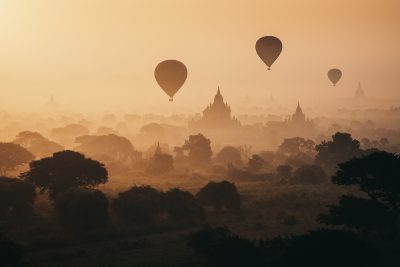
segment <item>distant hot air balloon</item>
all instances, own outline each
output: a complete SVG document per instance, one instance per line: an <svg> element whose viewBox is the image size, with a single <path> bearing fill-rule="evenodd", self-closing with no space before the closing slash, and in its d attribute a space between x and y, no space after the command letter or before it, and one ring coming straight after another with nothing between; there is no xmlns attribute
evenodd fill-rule
<svg viewBox="0 0 400 267"><path fill-rule="evenodd" d="M342 75L342 74L341 70L340 70L336 68L332 69L331 68L328 72L328 77L335 87L336 84L340 79Z"/></svg>
<svg viewBox="0 0 400 267"><path fill-rule="evenodd" d="M258 55L262 60L268 67L269 71L271 66L279 56L282 50L282 43L277 37L271 36L265 36L261 38L256 42L256 51Z"/></svg>
<svg viewBox="0 0 400 267"><path fill-rule="evenodd" d="M169 101L173 101L173 97L176 93L183 85L187 77L187 69L185 65L181 62L176 60L166 60L159 63L156 67L154 73L156 81L166 94L170 97Z"/></svg>

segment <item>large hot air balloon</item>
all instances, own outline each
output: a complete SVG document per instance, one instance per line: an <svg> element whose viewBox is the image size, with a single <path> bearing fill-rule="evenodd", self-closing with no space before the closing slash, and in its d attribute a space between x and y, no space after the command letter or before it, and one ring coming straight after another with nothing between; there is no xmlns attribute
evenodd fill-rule
<svg viewBox="0 0 400 267"><path fill-rule="evenodd" d="M170 97L169 101L173 101L173 97L176 93L183 85L187 77L187 69L185 65L181 62L176 60L166 60L159 63L156 67L154 73L156 81L166 94Z"/></svg>
<svg viewBox="0 0 400 267"><path fill-rule="evenodd" d="M282 43L277 37L271 36L265 36L261 38L256 42L256 51L258 55L262 60L268 67L269 71L271 66L279 56L282 50Z"/></svg>
<svg viewBox="0 0 400 267"><path fill-rule="evenodd" d="M328 77L335 87L336 84L340 79L342 75L342 74L341 70L340 70L336 68L332 69L331 68L328 72Z"/></svg>

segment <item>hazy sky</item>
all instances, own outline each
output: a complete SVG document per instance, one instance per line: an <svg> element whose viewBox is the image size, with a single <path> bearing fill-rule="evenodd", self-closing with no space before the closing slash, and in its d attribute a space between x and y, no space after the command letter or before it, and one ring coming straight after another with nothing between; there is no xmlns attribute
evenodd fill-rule
<svg viewBox="0 0 400 267"><path fill-rule="evenodd" d="M52 95L64 106L78 110L97 108L111 111L115 109L142 112L160 112L199 111L210 102L219 84L225 98L232 106L261 105L271 94L282 103L299 100L310 105L331 97L339 98L352 96L360 79L368 95L394 99L400 99L400 73L399 69L400 55L400 1L396 0L291 0L252 0L157 0L126 1L118 0L0 0L0 89L3 96L0 100L0 108L21 106L33 108L42 105ZM172 104L154 81L153 71L157 63L166 59L178 59L185 63L189 72L187 81ZM279 37L283 43L282 53L269 72L254 50L255 41L266 34ZM326 77L327 69L338 66L343 72L343 77L336 87L332 87Z"/></svg>

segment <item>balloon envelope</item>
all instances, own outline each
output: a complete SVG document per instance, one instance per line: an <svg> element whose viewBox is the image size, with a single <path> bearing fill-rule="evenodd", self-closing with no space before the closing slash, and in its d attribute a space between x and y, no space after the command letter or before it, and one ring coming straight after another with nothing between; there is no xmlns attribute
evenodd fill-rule
<svg viewBox="0 0 400 267"><path fill-rule="evenodd" d="M261 38L256 42L256 51L258 55L262 60L268 67L269 70L271 66L279 56L282 50L282 43L277 37L271 36L265 36Z"/></svg>
<svg viewBox="0 0 400 267"><path fill-rule="evenodd" d="M340 70L336 68L334 69L330 69L328 72L328 77L335 87L336 84L340 79L342 75L342 74L341 70Z"/></svg>
<svg viewBox="0 0 400 267"><path fill-rule="evenodd" d="M185 81L187 77L187 69L185 65L181 62L176 60L166 60L159 63L156 67L154 73L156 81L166 94L170 97L170 101L172 101L175 94L181 88Z"/></svg>

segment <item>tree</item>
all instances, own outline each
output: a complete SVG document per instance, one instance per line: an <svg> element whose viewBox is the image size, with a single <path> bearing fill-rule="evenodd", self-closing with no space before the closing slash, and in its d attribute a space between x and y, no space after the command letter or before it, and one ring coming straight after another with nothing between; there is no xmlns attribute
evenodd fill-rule
<svg viewBox="0 0 400 267"><path fill-rule="evenodd" d="M32 183L39 188L41 192L48 191L51 199L55 199L58 194L66 191L71 188L78 187L93 187L107 182L108 178L108 174L103 164L95 160L86 157L78 152L70 151L55 152L52 157L45 158L31 162L29 171L21 175L25 180Z"/></svg>
<svg viewBox="0 0 400 267"><path fill-rule="evenodd" d="M289 245L282 258L281 266L297 266L318 267L322 266L331 267L372 267L379 266L378 262L379 258L378 253L362 240L357 237L354 233L345 231L321 229L321 230L312 231L307 234L293 237L290 241Z"/></svg>
<svg viewBox="0 0 400 267"><path fill-rule="evenodd" d="M205 137L201 134L197 134L199 135L190 135L188 140L185 141L185 143L182 148L189 151L188 157L192 164L197 165L201 165L208 164L211 160L212 153L211 146L211 141Z"/></svg>
<svg viewBox="0 0 400 267"><path fill-rule="evenodd" d="M49 140L41 135L40 133L28 131L23 131L18 134L12 143L18 144L34 154L38 158L49 156L58 151L64 150L64 147L55 142Z"/></svg>
<svg viewBox="0 0 400 267"><path fill-rule="evenodd" d="M241 205L240 196L234 183L231 183L227 181L223 181L221 182L210 182L199 191L196 195L196 197L201 204L205 206L211 206L218 212L223 208L230 210L239 210Z"/></svg>
<svg viewBox="0 0 400 267"><path fill-rule="evenodd" d="M293 168L291 166L287 165L281 165L276 168L276 174L278 178L282 181L287 182L292 176L292 172Z"/></svg>
<svg viewBox="0 0 400 267"><path fill-rule="evenodd" d="M168 191L163 194L162 199L163 205L165 211L171 219L179 221L184 221L199 222L204 220L205 216L204 209L197 202L195 197L191 193L176 188Z"/></svg>
<svg viewBox="0 0 400 267"><path fill-rule="evenodd" d="M368 194L368 196L381 202L388 205L389 209L399 215L400 207L400 155L390 153L383 151L381 151L366 155L360 158L354 158L346 162L339 164L339 168L336 173L332 178L333 183L340 185L359 185L360 190Z"/></svg>
<svg viewBox="0 0 400 267"><path fill-rule="evenodd" d="M82 188L72 188L59 195L55 203L56 208L58 212L58 219L61 225L72 230L89 230L89 229L105 227L108 222L108 199L101 191L97 190Z"/></svg>
<svg viewBox="0 0 400 267"><path fill-rule="evenodd" d="M248 167L250 171L257 172L261 170L265 164L265 162L263 158L258 155L254 154L248 161Z"/></svg>
<svg viewBox="0 0 400 267"><path fill-rule="evenodd" d="M315 160L316 164L327 166L325 167L331 168L335 167L339 163L344 162L354 157L362 155L362 151L360 148L360 141L353 139L349 133L342 133L338 132L332 136L332 141L324 141L316 146L317 154Z"/></svg>
<svg viewBox="0 0 400 267"><path fill-rule="evenodd" d="M33 214L33 205L36 195L35 189L31 184L21 180L13 178L4 177L0 177L0 218L4 219L13 218L17 218Z"/></svg>
<svg viewBox="0 0 400 267"><path fill-rule="evenodd" d="M285 163L294 167L299 167L306 164L313 164L314 160L310 155L302 152L299 152L299 153L288 156Z"/></svg>
<svg viewBox="0 0 400 267"><path fill-rule="evenodd" d="M286 155L292 155L300 153L304 153L310 155L314 154L315 149L314 148L315 144L312 140L301 138L303 137L295 137L293 138L284 139L284 140L280 146L278 147L278 151L279 151Z"/></svg>
<svg viewBox="0 0 400 267"><path fill-rule="evenodd" d="M218 163L226 165L230 164L237 165L241 165L242 163L241 153L240 150L232 146L225 146L217 154L215 159Z"/></svg>
<svg viewBox="0 0 400 267"><path fill-rule="evenodd" d="M233 233L226 228L205 228L191 234L187 246L195 251L195 253L205 256L209 265L206 266L231 266L235 267L258 266L264 266L262 256L257 249L254 242L243 238Z"/></svg>
<svg viewBox="0 0 400 267"><path fill-rule="evenodd" d="M123 137L113 134L98 136L90 135L80 136L75 139L75 143L80 144L76 148L77 151L84 153L93 157L101 157L104 155L111 156L114 160L129 164L141 158L141 153L135 150L132 144L127 138Z"/></svg>
<svg viewBox="0 0 400 267"><path fill-rule="evenodd" d="M389 212L388 207L374 199L368 199L360 198L350 195L345 195L340 198L339 205L329 205L329 214L319 214L318 221L330 225L344 225L356 229L359 233L364 234L370 230L381 230L389 226L390 228L395 227L396 219L393 213Z"/></svg>
<svg viewBox="0 0 400 267"><path fill-rule="evenodd" d="M316 165L304 165L299 168L295 170L292 176L289 181L291 182L289 183L300 184L320 184L326 182L327 182L327 177L325 172L320 166Z"/></svg>
<svg viewBox="0 0 400 267"><path fill-rule="evenodd" d="M7 172L14 170L23 165L29 162L34 159L34 156L27 150L21 146L17 144L11 143L0 143L0 176L4 176L7 175Z"/></svg>
<svg viewBox="0 0 400 267"><path fill-rule="evenodd" d="M112 207L119 218L126 222L131 223L148 223L156 219L159 214L162 210L162 193L155 189L149 186L135 186L124 192L120 192L116 198L112 202Z"/></svg>

